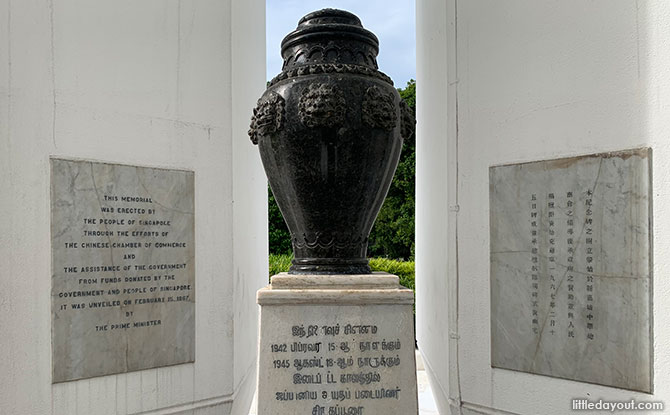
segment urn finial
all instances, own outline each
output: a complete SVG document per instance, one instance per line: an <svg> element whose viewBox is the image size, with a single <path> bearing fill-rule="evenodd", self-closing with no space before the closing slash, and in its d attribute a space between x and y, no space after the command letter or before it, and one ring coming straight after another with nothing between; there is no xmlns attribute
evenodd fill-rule
<svg viewBox="0 0 670 415"><path fill-rule="evenodd" d="M323 9L305 15L299 22L298 27L284 38L281 44L281 53L284 60L283 70L300 65L320 63L351 64L367 66L374 69L378 68L376 60L379 50L379 41L373 33L363 27L359 18L350 12L334 9Z"/></svg>

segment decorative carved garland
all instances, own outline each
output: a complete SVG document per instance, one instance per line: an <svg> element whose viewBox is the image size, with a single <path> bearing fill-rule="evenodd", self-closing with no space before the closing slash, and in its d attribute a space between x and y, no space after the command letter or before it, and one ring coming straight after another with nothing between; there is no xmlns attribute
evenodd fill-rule
<svg viewBox="0 0 670 415"><path fill-rule="evenodd" d="M309 240L309 237L305 234L303 234L301 240L294 236L293 241L293 245L298 249L302 249L307 248L312 249L317 248L324 249L337 248L335 249L358 248L368 243L368 238L364 238L360 235L352 235L338 241L334 235L325 235L320 232L316 232L314 236L314 240Z"/></svg>
<svg viewBox="0 0 670 415"><path fill-rule="evenodd" d="M350 64L342 64L320 63L321 64L304 65L296 67L283 71L270 81L269 87L274 85L284 80L301 76L324 73L343 73L370 76L377 78L393 86L393 82L390 77L379 71L366 66Z"/></svg>
<svg viewBox="0 0 670 415"><path fill-rule="evenodd" d="M349 62L346 58L344 61L349 63L341 63L346 65L363 66L367 66L374 70L378 69L377 62L369 47L362 47L356 48L351 45L343 46L339 46L332 44L327 45L318 45L310 47L305 47L294 50L292 54L285 58L282 70L286 70L287 66L304 65L310 65L310 61L317 52L322 56L318 58L323 60L318 64L332 64L345 54L349 54L349 59L354 58L356 61ZM297 63L301 57L305 58L306 62ZM330 52L334 52L335 56L331 56Z"/></svg>

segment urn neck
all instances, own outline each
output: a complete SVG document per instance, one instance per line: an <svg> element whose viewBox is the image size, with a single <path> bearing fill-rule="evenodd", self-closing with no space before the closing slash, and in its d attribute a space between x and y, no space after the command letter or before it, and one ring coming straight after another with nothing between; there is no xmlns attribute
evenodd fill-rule
<svg viewBox="0 0 670 415"><path fill-rule="evenodd" d="M358 17L349 12L333 9L323 9L306 15L300 21L297 29L287 35L283 40L281 46L281 53L284 60L283 71L298 66L324 63L341 64L351 64L365 66L375 70L378 68L376 60L379 49L379 43L377 38L374 34L363 27Z"/></svg>

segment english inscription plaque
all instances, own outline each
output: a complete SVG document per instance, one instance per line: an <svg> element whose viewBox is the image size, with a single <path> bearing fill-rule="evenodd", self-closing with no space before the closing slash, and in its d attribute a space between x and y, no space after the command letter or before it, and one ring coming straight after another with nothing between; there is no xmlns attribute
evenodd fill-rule
<svg viewBox="0 0 670 415"><path fill-rule="evenodd" d="M627 151L553 160L491 167L490 171L491 299L492 366L646 392L652 390L651 237L651 196L650 149L637 149Z"/></svg>
<svg viewBox="0 0 670 415"><path fill-rule="evenodd" d="M190 362L195 360L194 329L195 306L194 231L194 172L60 159L51 159L52 335L53 365L53 382L60 382Z"/></svg>

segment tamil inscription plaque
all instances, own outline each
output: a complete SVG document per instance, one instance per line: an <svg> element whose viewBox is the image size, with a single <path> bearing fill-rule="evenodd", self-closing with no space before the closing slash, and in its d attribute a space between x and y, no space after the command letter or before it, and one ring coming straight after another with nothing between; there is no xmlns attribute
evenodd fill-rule
<svg viewBox="0 0 670 415"><path fill-rule="evenodd" d="M411 305L371 305L360 306L321 305L281 306L263 306L262 327L267 330L261 333L258 390L259 414L349 415L384 414L417 414L416 369L412 331L413 314Z"/></svg>
<svg viewBox="0 0 670 415"><path fill-rule="evenodd" d="M492 366L646 392L652 390L651 237L651 151L646 148L626 151L494 167L490 167L491 308Z"/></svg>
<svg viewBox="0 0 670 415"><path fill-rule="evenodd" d="M76 160L51 159L52 330L53 382L59 382L190 362L195 359L194 330L195 305L194 232L194 172L101 163Z"/></svg>

